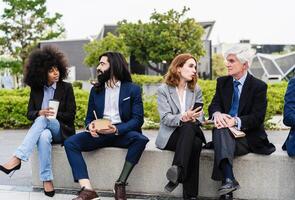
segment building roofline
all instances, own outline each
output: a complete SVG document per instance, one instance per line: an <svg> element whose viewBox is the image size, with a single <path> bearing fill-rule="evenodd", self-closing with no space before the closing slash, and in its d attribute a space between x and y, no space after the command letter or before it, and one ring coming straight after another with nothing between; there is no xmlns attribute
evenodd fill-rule
<svg viewBox="0 0 295 200"><path fill-rule="evenodd" d="M64 39L50 40L43 40L38 43L47 43L62 42L66 42L81 41L88 41L91 39L87 38L82 38L84 39L80 38L82 39Z"/></svg>

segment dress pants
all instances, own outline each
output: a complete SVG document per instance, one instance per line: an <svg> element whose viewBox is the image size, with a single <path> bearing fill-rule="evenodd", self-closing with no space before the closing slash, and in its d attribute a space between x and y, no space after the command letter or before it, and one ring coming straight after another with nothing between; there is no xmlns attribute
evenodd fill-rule
<svg viewBox="0 0 295 200"><path fill-rule="evenodd" d="M112 147L129 148L126 157L126 161L127 161L133 164L137 164L145 148L145 147L149 140L147 137L138 132L134 131L131 131L127 133L122 135L116 135L112 134L106 135L101 135L98 137L92 137L90 133L86 132L79 133L70 137L66 140L64 144L68 160L72 169L74 180L76 182L81 179L89 179L87 167L82 155L82 152L87 152L95 150L100 148L107 147ZM95 158L99 163L99 158Z"/></svg>
<svg viewBox="0 0 295 200"><path fill-rule="evenodd" d="M183 197L185 198L192 197L196 197L198 194L199 170L199 163L200 153L202 148L202 144L201 135L203 135L202 131L199 126L195 123L190 122L182 123L182 126L177 128L171 135L167 144L165 150L175 151L174 157L172 165L175 165L181 168L181 175L180 180L183 184Z"/></svg>
<svg viewBox="0 0 295 200"><path fill-rule="evenodd" d="M212 179L215 180L219 181L224 179L224 177L220 168L220 162L224 159L228 159L229 163L233 166L233 160L235 156L241 156L246 154L250 152L250 150L246 137L238 138L234 138L234 137L228 128L216 129L217 128L213 129L213 136L212 138L214 146L214 164L212 176Z"/></svg>

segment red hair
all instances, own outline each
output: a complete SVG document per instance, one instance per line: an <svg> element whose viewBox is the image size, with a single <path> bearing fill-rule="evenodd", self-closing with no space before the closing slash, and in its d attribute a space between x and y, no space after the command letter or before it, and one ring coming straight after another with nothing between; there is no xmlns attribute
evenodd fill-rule
<svg viewBox="0 0 295 200"><path fill-rule="evenodd" d="M196 58L192 56L192 55L188 53L183 53L185 54L180 54L175 57L172 61L169 67L167 72L164 77L164 82L168 85L176 87L178 86L180 80L180 76L178 71L177 70L178 67L183 67L183 66L187 60L192 59L194 59L197 64ZM197 74L192 80L187 83L187 85L189 89L194 90L197 82Z"/></svg>

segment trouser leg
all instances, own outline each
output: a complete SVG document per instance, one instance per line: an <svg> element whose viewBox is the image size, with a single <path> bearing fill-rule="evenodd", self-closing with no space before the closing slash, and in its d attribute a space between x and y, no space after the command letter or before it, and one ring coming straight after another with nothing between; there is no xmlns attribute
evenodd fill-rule
<svg viewBox="0 0 295 200"><path fill-rule="evenodd" d="M74 179L75 183L76 182L81 179L89 179L87 168L85 161L82 155L83 150L84 151L92 151L96 149L104 147L108 145L110 140L112 140L113 136L101 136L97 138L92 137L90 133L86 132L82 132L82 133L77 134L70 137L64 142L65 149L69 163L71 167Z"/></svg>
<svg viewBox="0 0 295 200"><path fill-rule="evenodd" d="M199 165L200 155L202 147L202 142L200 138L196 137L195 138L193 144L190 161L187 169L188 173L189 174L187 178L183 183L183 196L186 197L196 197L198 194L199 173Z"/></svg>
<svg viewBox="0 0 295 200"><path fill-rule="evenodd" d="M42 181L46 181L53 180L52 165L52 152L52 147L51 143L52 141L52 137L51 133L49 129L45 129L40 136L38 141L37 144L38 153L39 159L40 179Z"/></svg>
<svg viewBox="0 0 295 200"><path fill-rule="evenodd" d="M36 119L31 127L27 133L24 139L21 144L16 150L14 154L14 156L15 156L23 161L28 161L29 158L33 151L42 132L47 128L47 124L49 120L45 117L43 116L41 116L37 118Z"/></svg>

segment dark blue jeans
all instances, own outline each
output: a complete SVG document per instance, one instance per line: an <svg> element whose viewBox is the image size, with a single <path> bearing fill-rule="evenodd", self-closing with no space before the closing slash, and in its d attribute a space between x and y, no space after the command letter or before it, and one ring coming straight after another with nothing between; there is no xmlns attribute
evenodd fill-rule
<svg viewBox="0 0 295 200"><path fill-rule="evenodd" d="M133 164L137 164L145 148L145 147L149 140L148 138L140 133L135 131L131 131L123 135L104 135L96 138L92 137L90 133L86 132L79 133L67 139L64 144L66 152L70 165L72 169L74 180L76 182L81 179L89 179L86 164L82 156L82 152L92 151L100 148L107 147L112 147L129 148L126 157L126 161L127 161Z"/></svg>

